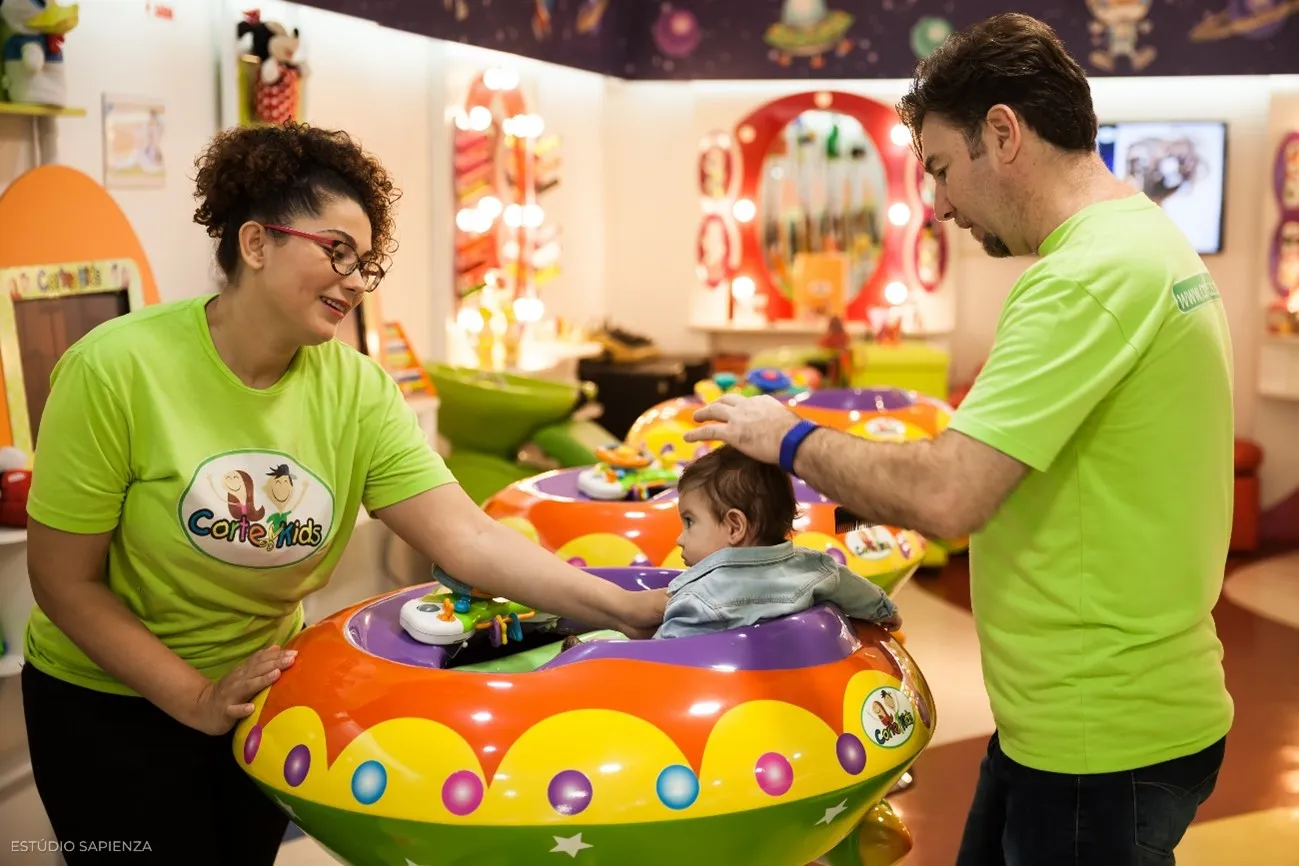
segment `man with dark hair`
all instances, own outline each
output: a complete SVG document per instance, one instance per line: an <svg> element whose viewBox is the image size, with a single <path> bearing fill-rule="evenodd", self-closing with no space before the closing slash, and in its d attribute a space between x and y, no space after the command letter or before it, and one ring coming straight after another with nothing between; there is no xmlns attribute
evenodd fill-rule
<svg viewBox="0 0 1299 866"><path fill-rule="evenodd" d="M940 539L971 534L971 592L986 684L996 723L966 827L959 864L1172 864L1174 848L1215 785L1233 715L1212 610L1220 593L1231 525L1234 436L1231 345L1216 284L1182 233L1152 201L1113 176L1094 152L1097 123L1085 74L1046 25L1024 15L999 15L953 36L919 66L911 90L897 107L936 186L935 214L969 230L991 256L1036 255L1005 301L990 357L947 430L935 440L902 444L871 442L801 421L772 397L724 397L695 414L704 425L685 436L690 441L721 440L760 460L779 464L867 521L910 527Z"/></svg>

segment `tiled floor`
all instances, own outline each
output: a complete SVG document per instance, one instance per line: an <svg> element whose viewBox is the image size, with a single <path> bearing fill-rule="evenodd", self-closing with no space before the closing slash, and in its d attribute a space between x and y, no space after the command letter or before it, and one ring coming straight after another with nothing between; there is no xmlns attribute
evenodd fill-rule
<svg viewBox="0 0 1299 866"><path fill-rule="evenodd" d="M1236 720L1219 786L1178 849L1178 866L1293 866L1299 860L1299 682L1299 555L1232 563L1215 616L1224 645L1228 684L1236 704ZM916 786L891 800L914 835L916 846L900 866L951 866L982 755L993 724L981 680L977 643L969 610L969 587L965 559L956 559L940 573L914 579L897 597L905 620L906 640L941 703L942 719L935 739L916 764ZM285 843L276 866L330 866L335 862L309 839L299 838Z"/></svg>

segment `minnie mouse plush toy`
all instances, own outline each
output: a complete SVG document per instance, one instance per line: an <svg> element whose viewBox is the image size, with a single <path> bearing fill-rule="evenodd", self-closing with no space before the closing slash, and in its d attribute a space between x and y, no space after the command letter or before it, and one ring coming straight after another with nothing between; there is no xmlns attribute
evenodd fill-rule
<svg viewBox="0 0 1299 866"><path fill-rule="evenodd" d="M296 119L299 105L301 80L307 75L307 66L296 59L301 45L297 28L290 33L282 24L262 21L258 10L248 11L238 26L238 38L252 34L252 54L260 60L260 72L254 84L254 111L256 120L262 123L277 125Z"/></svg>

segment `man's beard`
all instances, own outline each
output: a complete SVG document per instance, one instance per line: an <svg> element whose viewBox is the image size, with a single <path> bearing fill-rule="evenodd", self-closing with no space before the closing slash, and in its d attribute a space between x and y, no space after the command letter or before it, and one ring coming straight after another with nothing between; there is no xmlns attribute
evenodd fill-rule
<svg viewBox="0 0 1299 866"><path fill-rule="evenodd" d="M984 250L989 256L997 258L1012 257L1013 254L1005 243L998 237L990 233L986 233L983 238L981 244Z"/></svg>

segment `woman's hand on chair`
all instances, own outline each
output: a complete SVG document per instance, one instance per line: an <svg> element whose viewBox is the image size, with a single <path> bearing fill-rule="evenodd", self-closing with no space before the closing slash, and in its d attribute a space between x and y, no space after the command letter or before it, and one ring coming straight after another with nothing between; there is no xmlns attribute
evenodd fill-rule
<svg viewBox="0 0 1299 866"><path fill-rule="evenodd" d="M197 702L195 718L189 725L214 737L229 732L237 722L251 715L255 709L252 699L279 679L281 672L292 665L296 654L295 650L285 650L273 645L252 655L218 681L209 683L201 693Z"/></svg>
<svg viewBox="0 0 1299 866"><path fill-rule="evenodd" d="M631 639L651 639L662 624L668 597L666 590L642 590L628 592L619 613L620 623L617 630Z"/></svg>

